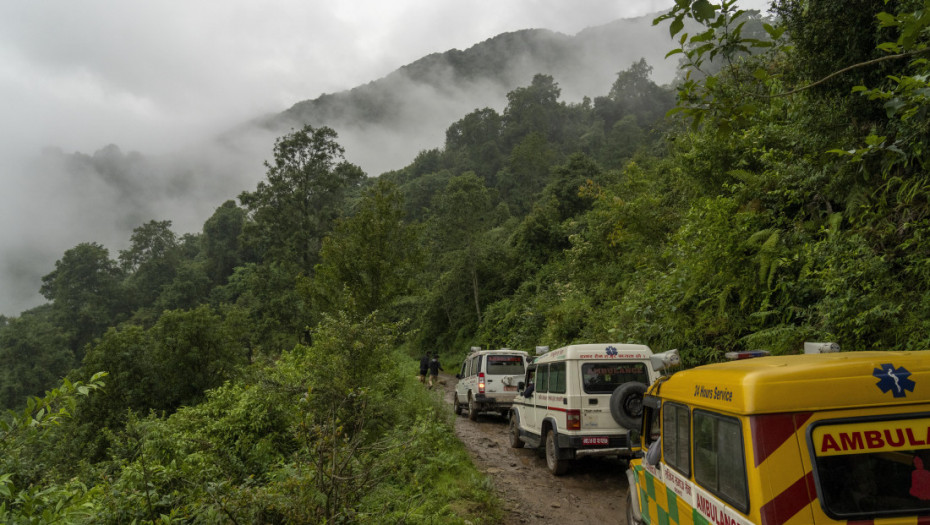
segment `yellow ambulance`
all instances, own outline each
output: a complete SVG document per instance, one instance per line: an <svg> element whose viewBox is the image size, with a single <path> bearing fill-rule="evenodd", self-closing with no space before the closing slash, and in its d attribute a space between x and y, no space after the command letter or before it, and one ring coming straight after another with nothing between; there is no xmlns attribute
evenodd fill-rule
<svg viewBox="0 0 930 525"><path fill-rule="evenodd" d="M630 461L627 521L631 524L791 525L837 523L864 524L930 524L930 351L875 352L807 354L744 359L687 369L656 381L645 393L641 447L644 457Z"/></svg>

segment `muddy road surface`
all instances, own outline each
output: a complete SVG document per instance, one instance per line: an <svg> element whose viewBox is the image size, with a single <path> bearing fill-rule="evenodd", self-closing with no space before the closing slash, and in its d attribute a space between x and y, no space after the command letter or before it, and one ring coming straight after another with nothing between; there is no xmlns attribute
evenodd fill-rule
<svg viewBox="0 0 930 525"><path fill-rule="evenodd" d="M455 421L455 434L464 444L478 468L487 474L497 489L504 506L505 524L558 524L562 525L585 524L625 525L625 500L628 489L625 474L626 462L615 458L585 458L575 461L567 474L557 477L548 472L544 458L534 450L529 448L515 449L509 446L507 419L496 414L480 414L477 421L469 421L467 409ZM440 379L446 401L451 411L454 388L457 381L454 376L442 375Z"/></svg>

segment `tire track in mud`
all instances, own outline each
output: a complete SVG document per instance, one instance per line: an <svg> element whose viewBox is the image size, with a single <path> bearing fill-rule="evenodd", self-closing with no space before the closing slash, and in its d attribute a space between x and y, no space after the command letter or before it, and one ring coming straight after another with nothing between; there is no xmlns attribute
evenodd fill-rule
<svg viewBox="0 0 930 525"><path fill-rule="evenodd" d="M477 467L490 477L504 504L505 523L537 525L556 523L563 525L582 524L625 524L625 499L628 489L625 474L626 462L615 458L585 458L575 461L567 474L557 478L548 472L544 458L534 450L529 448L515 449L509 446L508 419L495 414L479 414L477 421L469 421L466 411L455 419L455 433L465 446ZM444 399L451 410L456 377L442 373L439 380L444 389Z"/></svg>

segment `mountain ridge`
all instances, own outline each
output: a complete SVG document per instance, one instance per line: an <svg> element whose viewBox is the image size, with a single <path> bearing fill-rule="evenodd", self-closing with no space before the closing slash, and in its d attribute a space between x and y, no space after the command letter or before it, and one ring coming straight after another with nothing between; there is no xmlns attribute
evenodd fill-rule
<svg viewBox="0 0 930 525"><path fill-rule="evenodd" d="M281 112L253 119L249 124L278 133L306 124L331 126L340 133L367 125L396 126L406 129L422 124L417 110L424 102L436 113L448 115L442 122L431 127L431 134L441 137L445 127L475 108L490 107L500 110L506 105L506 94L516 88L527 85L536 73L552 75L562 88L563 100L573 102L607 93L617 74L643 57L654 69L653 77L659 84L671 82L677 65L665 60L665 53L672 43L665 32L656 30L650 23L655 14L631 19L620 19L584 29L573 35L540 28L518 30L499 34L462 50L456 49L432 53L403 66L380 78L344 91L322 94L318 97L297 102ZM394 166L366 169L373 176ZM407 151L406 160L411 160L418 151Z"/></svg>

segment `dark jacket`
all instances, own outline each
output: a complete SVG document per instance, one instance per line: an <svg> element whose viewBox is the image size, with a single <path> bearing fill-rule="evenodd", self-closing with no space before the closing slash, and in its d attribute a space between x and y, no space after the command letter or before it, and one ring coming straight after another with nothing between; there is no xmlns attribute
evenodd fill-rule
<svg viewBox="0 0 930 525"><path fill-rule="evenodd" d="M444 370L439 362L438 358L434 357L429 361L429 371L431 375L438 375L438 370Z"/></svg>

